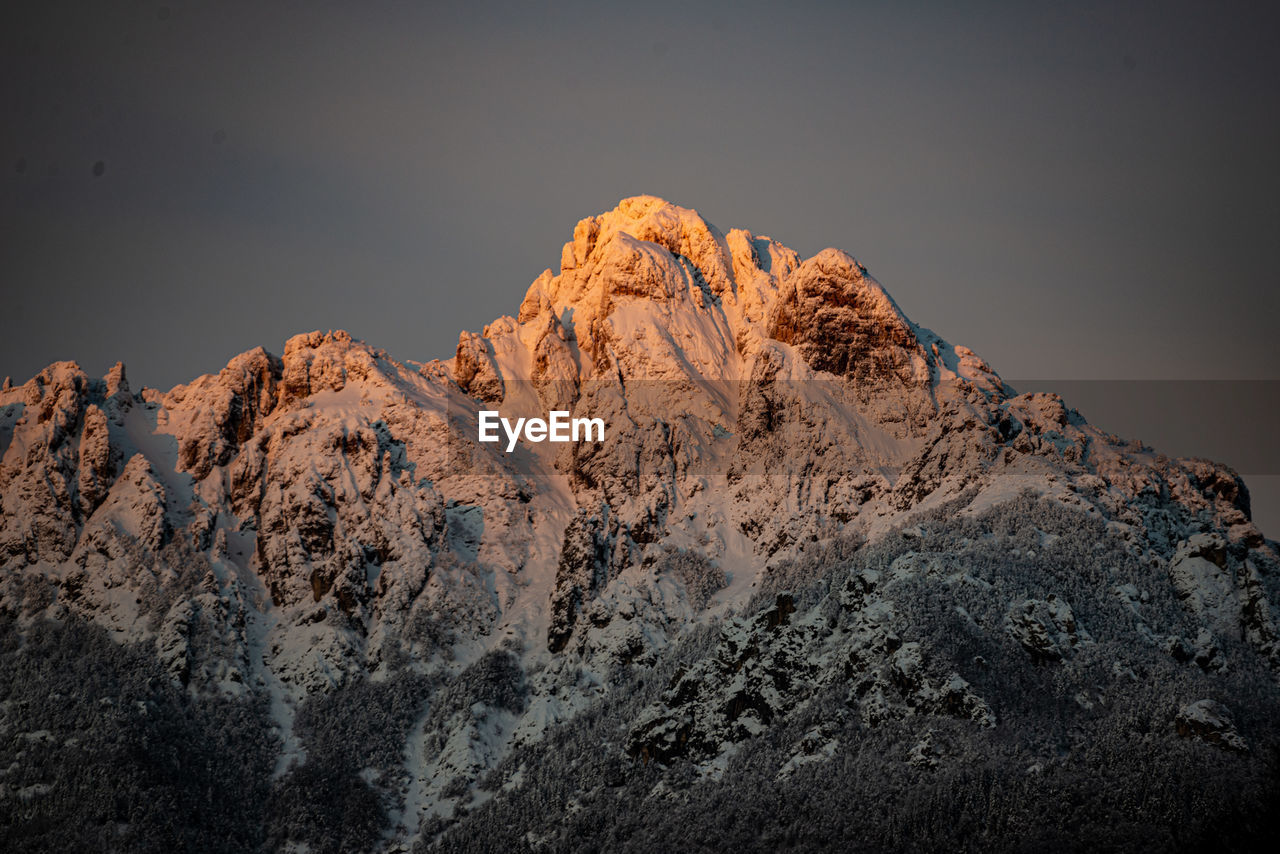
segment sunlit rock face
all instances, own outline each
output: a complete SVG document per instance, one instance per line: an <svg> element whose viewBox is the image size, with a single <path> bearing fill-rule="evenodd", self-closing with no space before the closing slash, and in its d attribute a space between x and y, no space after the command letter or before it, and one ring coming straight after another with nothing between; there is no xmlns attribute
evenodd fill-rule
<svg viewBox="0 0 1280 854"><path fill-rule="evenodd" d="M769 237L717 228L696 212L647 195L578 222L558 261L481 332L461 332L452 360L403 362L338 330L293 336L278 357L259 347L170 392L132 391L120 364L99 381L66 361L0 393L0 612L12 637L5 665L25 674L27 648L78 672L55 648L63 637L135 657L102 663L101 673L150 672L133 687L143 708L240 709L271 768L235 784L284 813L300 815L316 780L338 780L368 818L348 838L320 818L259 817L246 833L282 849L405 850L438 842L446 848L608 847L610 837L553 820L593 809L617 823L642 815L662 840L663 818L766 792L798 827L901 849L904 840L846 810L813 812L811 780L827 778L847 802L873 803L872 777L903 789L926 773L977 804L1000 800L961 771L986 764L1054 828L1053 804L1094 797L1062 780L1115 778L1137 787L1212 765L1205 792L1235 788L1254 798L1276 743L1278 547L1250 522L1247 487L1231 469L1208 461L1172 459L1094 428L1055 394L1017 394L977 355L908 320L863 264L833 248L806 259ZM605 439L502 449L478 441L477 412L493 408L515 419L561 410L607 423ZM59 732L34 702L6 705L5 733ZM2 794L45 784L12 752L24 785L0 780ZM1132 821L1144 828L1181 820L1136 806ZM1107 764L1120 742L1142 775ZM56 822L58 799L23 801ZM532 807L540 788L558 798L555 812ZM88 626L109 631L105 647L83 639ZM987 841L996 849L1031 843L1017 835ZM40 736L40 756L72 742ZM1163 789L1141 803L1175 803ZM1206 827L1221 811L1185 819Z"/></svg>

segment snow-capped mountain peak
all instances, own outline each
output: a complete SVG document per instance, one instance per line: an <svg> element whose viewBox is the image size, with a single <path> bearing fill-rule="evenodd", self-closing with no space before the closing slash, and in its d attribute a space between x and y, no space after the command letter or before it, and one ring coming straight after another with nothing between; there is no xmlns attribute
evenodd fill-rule
<svg viewBox="0 0 1280 854"><path fill-rule="evenodd" d="M1247 488L1231 469L1204 460L1173 460L1092 427L1055 395L1016 395L980 357L912 322L858 260L833 248L806 259L777 241L736 228L723 233L693 210L642 195L576 224L556 272L544 271L507 315L461 337L451 360L405 363L340 331L295 335L278 357L259 347L170 392L132 391L120 364L99 381L65 361L0 394L0 603L25 619L85 620L152 649L167 678L193 695L261 699L281 745L277 774L307 760L293 715L354 685L447 685L480 672L506 687L457 709L446 689L401 732L404 784L358 778L396 794L401 827L383 841L417 839L433 816L451 816L495 767L513 792L523 773L501 764L588 709L614 708L611 692L663 670L693 644L707 653L628 718L614 754L641 762L689 759L714 778L743 741L812 713L812 698L840 693L845 711L813 728L777 778L833 755L844 719L872 728L913 715L989 730L1003 718L984 669L911 632L902 615L942 589L959 626L1038 663L1074 667L1114 641L1099 627L1095 599L1121 608L1142 641L1217 674L1229 634L1268 672L1280 663L1274 619L1276 546L1250 523ZM605 439L561 444L522 442L509 453L478 438L481 410L519 419L560 411L603 420ZM1246 743L1223 710L1189 696L1179 724L1189 735L1237 748ZM997 539L1027 572L1059 572L1053 589L1012 589L981 550ZM1187 624L1160 630L1147 602L1184 602ZM1077 555L1085 529L1112 562L1102 570ZM932 768L941 749L924 733L910 761ZM1034 513L1056 521L1021 526L1000 514ZM1087 591L1071 579L1103 573Z"/></svg>

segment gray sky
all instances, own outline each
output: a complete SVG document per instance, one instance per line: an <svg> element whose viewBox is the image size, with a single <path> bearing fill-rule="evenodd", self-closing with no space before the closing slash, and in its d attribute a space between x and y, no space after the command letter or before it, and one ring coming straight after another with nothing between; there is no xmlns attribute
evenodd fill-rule
<svg viewBox="0 0 1280 854"><path fill-rule="evenodd" d="M515 310L527 284L557 257L577 218L609 208L622 196L648 191L698 209L716 224L768 233L807 254L833 244L857 254L915 320L981 353L1006 375L1073 378L1278 378L1269 338L1280 307L1274 251L1280 232L1280 30L1268 19L1215 3L1133 5L1060 3L811 5L733 3L687 10L676 4L437 5L285 4L276 8L180 3L57 4L11 18L0 37L5 118L0 133L5 321L0 370L23 380L52 359L75 358L96 373L123 357L138 383L166 386L218 368L234 353L316 327L343 327L405 359L451 355L458 331Z"/></svg>
<svg viewBox="0 0 1280 854"><path fill-rule="evenodd" d="M168 386L220 368L232 355L259 344L277 352L293 332L341 327L405 360L451 356L459 331L515 311L529 281L557 260L576 220L645 191L697 209L722 228L745 226L810 254L830 244L854 252L916 321L980 353L1004 376L1080 379L1280 379L1272 338L1280 308L1275 250L1280 244L1280 20L1255 3L759 4L387 4L40 3L8 16L0 36L0 261L3 283L0 371L21 382L52 360L73 358L96 374L123 358L134 385Z"/></svg>

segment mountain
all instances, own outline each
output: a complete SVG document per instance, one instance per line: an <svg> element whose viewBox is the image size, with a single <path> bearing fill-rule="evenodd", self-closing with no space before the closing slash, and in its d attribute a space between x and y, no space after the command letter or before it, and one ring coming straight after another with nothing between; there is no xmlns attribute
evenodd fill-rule
<svg viewBox="0 0 1280 854"><path fill-rule="evenodd" d="M0 393L1 824L17 850L291 850L750 849L1198 849L1213 840L1245 849L1265 838L1277 788L1280 547L1252 525L1246 484L1226 465L1166 456L1093 427L1054 394L1017 394L977 355L912 322L858 260L833 248L806 259L769 237L719 230L693 211L644 195L577 224L558 265L533 281L515 313L460 337L452 360L405 363L340 331L295 335L278 356L258 347L182 387L133 392L121 364L99 381L66 361ZM604 421L606 435L575 442L481 442L481 411L528 419L559 411Z"/></svg>

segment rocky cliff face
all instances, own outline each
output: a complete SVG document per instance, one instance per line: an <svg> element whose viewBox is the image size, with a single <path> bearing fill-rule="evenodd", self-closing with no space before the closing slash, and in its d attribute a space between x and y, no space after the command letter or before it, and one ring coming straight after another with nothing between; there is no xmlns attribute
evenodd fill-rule
<svg viewBox="0 0 1280 854"><path fill-rule="evenodd" d="M295 732L295 710L351 686L411 678L451 684L500 651L514 662L521 694L444 716L414 706L397 738L398 765L369 778L396 804L383 846L434 838L485 789L480 778L608 700L633 674L660 669L697 637L714 637L698 659L623 723L615 753L641 763L701 762L714 771L745 743L809 715L817 698L840 695L843 712L814 729L787 768L828 761L841 743L840 720L871 728L907 718L996 730L1004 719L989 657L1010 656L1041 667L1131 669L1115 644L1140 643L1202 674L1280 666L1273 610L1280 585L1276 546L1250 523L1247 488L1233 471L1205 460L1173 460L1093 428L1054 395L1017 395L976 355L909 321L861 263L833 248L807 260L768 237L717 229L693 211L641 196L577 224L559 265L533 281L515 314L460 337L454 359L412 366L339 332L299 334L276 356L258 348L169 393L131 391L121 365L99 381L66 362L0 394L0 597L18 634L38 620L87 620L111 629L118 640L149 645L167 675L194 696L257 698L267 705L284 775L307 767L306 737ZM514 418L561 409L606 420L606 442L522 446L510 455L476 441L476 412L495 407ZM1223 706L1188 696L1176 732L1242 752L1248 745ZM969 658L921 634L910 601L947 595L949 612L986 652ZM1102 569L1033 519L990 522L1014 504L1031 513L1073 512L1097 533ZM963 539L898 550L849 570L863 543L927 543L921 517L969 530ZM1130 623L1110 635L1081 615L1106 600ZM911 767L936 767L946 750L920 733ZM1051 580L1018 587L1020 560ZM1153 598L1177 607L1149 615ZM1095 586L1066 594L1086 574Z"/></svg>

